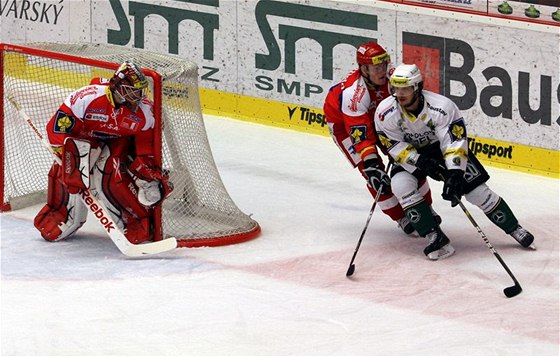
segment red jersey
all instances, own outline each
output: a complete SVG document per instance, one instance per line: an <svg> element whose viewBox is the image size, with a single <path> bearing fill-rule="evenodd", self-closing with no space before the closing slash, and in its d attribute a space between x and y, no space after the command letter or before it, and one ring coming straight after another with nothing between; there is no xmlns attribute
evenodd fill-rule
<svg viewBox="0 0 560 357"><path fill-rule="evenodd" d="M62 146L67 136L95 141L130 136L135 138L136 155L154 155L154 129L155 119L153 113L153 104L148 98L144 96L138 106L138 110L134 113L125 105L119 105L114 102L113 95L108 85L108 81L103 79L94 79L91 85L83 87L70 94L49 121L46 128L49 142L56 147Z"/></svg>
<svg viewBox="0 0 560 357"><path fill-rule="evenodd" d="M377 152L376 146L377 140L377 136L374 130L374 113L379 103L390 95L390 86L389 81L383 86L377 89L368 87L364 79L361 75L358 68L350 73L344 80L331 88L326 98L323 109L329 126L334 131L333 135L339 134L342 130L351 138L355 152L363 158L369 154Z"/></svg>

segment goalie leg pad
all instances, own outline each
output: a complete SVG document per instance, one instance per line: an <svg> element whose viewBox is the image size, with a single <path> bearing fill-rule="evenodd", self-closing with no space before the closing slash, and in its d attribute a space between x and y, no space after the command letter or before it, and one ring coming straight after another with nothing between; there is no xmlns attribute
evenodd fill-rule
<svg viewBox="0 0 560 357"><path fill-rule="evenodd" d="M51 168L48 177L48 190L47 203L40 211L34 219L34 225L39 231L44 239L48 241L56 241L61 240L71 235L81 227L85 222L87 218L87 209L80 198L78 194L70 194L61 179L62 173L61 165L55 164Z"/></svg>
<svg viewBox="0 0 560 357"><path fill-rule="evenodd" d="M146 241L153 236L152 226L151 221L151 217L136 218L130 214L125 210L123 213L123 219L125 223L125 235L131 243L138 244Z"/></svg>
<svg viewBox="0 0 560 357"><path fill-rule="evenodd" d="M91 146L90 142L69 137L64 141L62 160L62 181L67 185L69 193L77 193L83 190L88 189L90 185L89 181L90 175L90 154Z"/></svg>
<svg viewBox="0 0 560 357"><path fill-rule="evenodd" d="M152 233L150 229L152 216L151 211L141 204L138 200L137 196L138 194L137 189L132 179L126 170L125 163L127 152L121 148L127 143L119 140L110 143L103 148L100 158L96 164L93 174L93 181L92 186L97 195L107 208L109 213L119 228L123 230L128 240L135 245L153 239Z"/></svg>

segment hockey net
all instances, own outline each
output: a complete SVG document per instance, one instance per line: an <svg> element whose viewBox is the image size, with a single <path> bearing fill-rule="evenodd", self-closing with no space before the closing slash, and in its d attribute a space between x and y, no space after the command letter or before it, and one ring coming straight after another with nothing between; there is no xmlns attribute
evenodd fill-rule
<svg viewBox="0 0 560 357"><path fill-rule="evenodd" d="M29 115L45 137L45 124L71 92L88 84L93 77L110 78L115 70L123 61L131 59L142 68L150 83L149 95L154 102L154 112L156 119L156 147L161 156L156 159L168 173L174 185L174 191L155 212L156 239L175 237L181 247L215 246L242 242L256 237L261 231L258 223L238 208L227 192L216 167L209 144L199 102L197 65L179 57L112 45L92 44L33 43L22 46L0 44L0 96L3 106L0 116L3 141L0 147L2 158L2 176L0 184L0 193L2 197L2 211L18 209L46 201L47 175L53 159L30 127L18 117L17 112L8 99L11 95Z"/></svg>

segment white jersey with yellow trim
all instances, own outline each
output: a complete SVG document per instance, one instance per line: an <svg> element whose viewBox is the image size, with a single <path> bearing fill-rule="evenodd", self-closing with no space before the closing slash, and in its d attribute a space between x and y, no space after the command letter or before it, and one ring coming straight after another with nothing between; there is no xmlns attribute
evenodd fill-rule
<svg viewBox="0 0 560 357"><path fill-rule="evenodd" d="M379 105L375 113L375 125L381 144L386 147L391 157L407 171L412 173L416 168L415 164L419 155L417 150L439 141L447 169L460 169L464 171L466 167L468 151L468 143L466 129L463 117L457 106L449 99L439 94L425 90L421 93L424 98L422 110L417 117L409 113L399 105L398 100L393 96L384 99Z"/></svg>

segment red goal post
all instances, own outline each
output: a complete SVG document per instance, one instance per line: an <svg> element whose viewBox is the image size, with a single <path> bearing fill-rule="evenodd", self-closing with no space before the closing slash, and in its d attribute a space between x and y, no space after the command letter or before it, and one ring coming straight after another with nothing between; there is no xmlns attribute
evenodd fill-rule
<svg viewBox="0 0 560 357"><path fill-rule="evenodd" d="M168 174L175 187L173 193L154 213L156 239L175 237L180 247L216 246L242 242L256 237L260 232L260 225L236 206L224 186L215 164L207 137L199 101L198 86L198 68L195 63L173 55L168 55L137 49L105 44L30 43L22 45L0 44L0 101L4 104L0 113L0 135L2 139L0 147L2 174L0 181L1 210L6 211L43 203L46 199L47 175L53 159L29 126L17 119L17 112L8 99L12 95L32 119L35 126L45 135L45 125L66 97L73 91L88 84L92 77L109 77L123 61L131 59L142 68L150 83L149 94L154 103L154 114L156 118L156 161Z"/></svg>

